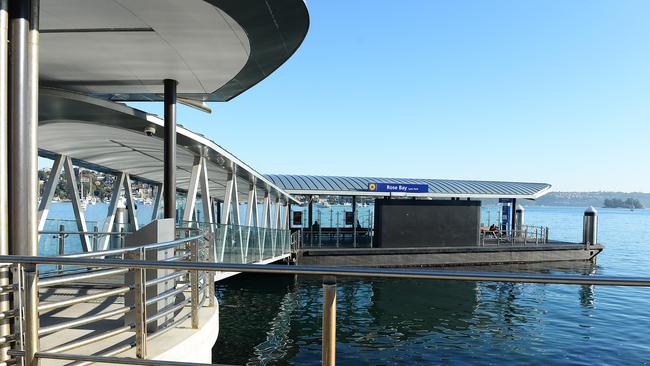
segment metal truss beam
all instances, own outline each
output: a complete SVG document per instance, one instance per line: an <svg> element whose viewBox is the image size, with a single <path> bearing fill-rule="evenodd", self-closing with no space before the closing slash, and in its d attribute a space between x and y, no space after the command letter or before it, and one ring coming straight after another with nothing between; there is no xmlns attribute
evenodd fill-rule
<svg viewBox="0 0 650 366"><path fill-rule="evenodd" d="M57 155L54 161L47 181L44 187L40 204L38 210L38 230L42 232L48 215L50 205L60 180L60 176L66 157L63 155Z"/></svg>
<svg viewBox="0 0 650 366"><path fill-rule="evenodd" d="M183 221L188 222L192 221L194 214L196 204L196 200L202 167L203 159L197 156L194 160L187 193L185 208L183 215Z"/></svg>
<svg viewBox="0 0 650 366"><path fill-rule="evenodd" d="M251 236L253 229L259 235L258 224L259 221L258 216L257 199L256 180L257 179L253 178L249 186L246 217L245 222L247 229L245 245L244 252L246 257L248 257L248 251L250 243ZM260 257L261 259L261 252Z"/></svg>
<svg viewBox="0 0 650 366"><path fill-rule="evenodd" d="M116 177L113 183L110 202L108 209L106 218L104 224L103 231L104 233L111 232L114 224L115 218L123 184L125 179L125 173L119 173ZM105 235L100 244L100 248L97 250L107 250L110 242L110 235Z"/></svg>
<svg viewBox="0 0 650 366"><path fill-rule="evenodd" d="M140 229L138 224L135 203L132 193L130 175L125 173L125 178L123 183L124 187L125 196L127 201L127 210L132 231L136 231Z"/></svg>
<svg viewBox="0 0 650 366"><path fill-rule="evenodd" d="M268 228L270 228L270 208L271 210L270 203L271 203L270 198L270 193L266 190L265 193L263 201L262 220L261 227Z"/></svg>
<svg viewBox="0 0 650 366"><path fill-rule="evenodd" d="M88 232L84 213L82 207L76 178L74 172L72 161L69 157L65 157L64 168L66 175L66 180L67 182L66 189L68 196L71 200L78 230L81 234L80 235L82 246L85 252L89 252L92 251L92 246L87 233Z"/></svg>
<svg viewBox="0 0 650 366"><path fill-rule="evenodd" d="M163 184L161 184L156 186L157 191L155 197L153 208L152 216L151 220L153 221L157 219L158 217L157 215L159 210L162 199L163 190L164 190Z"/></svg>
<svg viewBox="0 0 650 366"><path fill-rule="evenodd" d="M207 170L207 162L205 158L202 158L200 184L201 197L204 221L209 227L211 233L212 231L213 216L212 209L212 200L210 196L209 184Z"/></svg>

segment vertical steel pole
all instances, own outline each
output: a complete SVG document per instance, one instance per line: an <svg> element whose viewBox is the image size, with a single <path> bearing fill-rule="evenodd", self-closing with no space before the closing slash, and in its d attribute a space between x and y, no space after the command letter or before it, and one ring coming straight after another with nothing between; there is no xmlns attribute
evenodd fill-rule
<svg viewBox="0 0 650 366"><path fill-rule="evenodd" d="M191 306L191 324L193 329L199 329L199 320L198 316L199 304L199 273L197 270L193 270L190 272ZM191 258L192 262L197 262L199 258L199 244L198 240L194 240L191 244ZM187 235L190 236L189 232Z"/></svg>
<svg viewBox="0 0 650 366"><path fill-rule="evenodd" d="M176 104L177 80L165 79L164 83L164 179L163 188L164 186L164 218L169 218L176 219Z"/></svg>
<svg viewBox="0 0 650 366"><path fill-rule="evenodd" d="M513 233L512 235L514 236L514 232L516 228L515 218L516 214L516 199L512 199L511 216L512 220L511 225L511 229ZM513 241L514 243L514 238Z"/></svg>
<svg viewBox="0 0 650 366"><path fill-rule="evenodd" d="M335 366L336 342L336 277L326 276L323 279L323 309L322 332L322 366Z"/></svg>
<svg viewBox="0 0 650 366"><path fill-rule="evenodd" d="M58 255L61 256L65 254L65 225L60 225L59 227L58 242ZM63 267L62 265L58 265L57 267L59 272L63 271Z"/></svg>
<svg viewBox="0 0 650 366"><path fill-rule="evenodd" d="M147 307L146 303L147 299L146 288L146 269L134 269L134 285L135 325L136 347L136 357L142 359L146 359L147 355L147 335ZM131 253L128 255L135 257L137 256L139 260L146 261L146 254L144 249L142 249L137 253Z"/></svg>
<svg viewBox="0 0 650 366"><path fill-rule="evenodd" d="M38 27L39 1L35 0L11 1L9 5L10 29L10 68L8 144L9 162L8 166L9 176L8 186L9 208L9 241L12 245L11 254L37 256L38 221L37 208L38 203L37 178L37 139L38 117L38 46L39 40ZM25 353L23 360L26 365L37 365L35 354L39 349L38 328L38 278L36 266L25 267L25 317L24 321Z"/></svg>
<svg viewBox="0 0 650 366"><path fill-rule="evenodd" d="M99 236L98 227L96 226L94 226L93 231L93 241L92 239L93 247L93 251L97 251L100 250L99 245L98 247Z"/></svg>
<svg viewBox="0 0 650 366"><path fill-rule="evenodd" d="M309 195L308 212L308 221L309 227L308 225L309 239L310 245L313 245L313 223L314 225L313 218L313 205L312 201L313 197Z"/></svg>
<svg viewBox="0 0 650 366"><path fill-rule="evenodd" d="M8 66L8 34L9 30L8 7L8 0L1 0L0 3L0 255L9 255L8 226L8 156L7 145L8 141L7 137L8 131L7 127L8 123L7 102ZM0 321L0 337L5 337L10 335L10 324L9 319L4 319ZM0 295L0 312L5 312L10 310L10 306L9 295ZM4 267L0 269L0 286L5 286L9 285L9 273L8 269ZM9 347L6 343L0 349L0 361L6 361L10 358L7 354Z"/></svg>

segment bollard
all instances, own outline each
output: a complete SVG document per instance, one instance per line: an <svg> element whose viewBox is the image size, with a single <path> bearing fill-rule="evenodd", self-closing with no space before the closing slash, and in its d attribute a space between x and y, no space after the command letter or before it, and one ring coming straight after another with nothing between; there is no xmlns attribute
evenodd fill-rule
<svg viewBox="0 0 650 366"><path fill-rule="evenodd" d="M597 240L598 220L597 213L596 209L592 206L591 206L584 211L583 226L583 243L587 248L591 245L597 244Z"/></svg>
<svg viewBox="0 0 650 366"><path fill-rule="evenodd" d="M336 342L336 278L331 276L325 276L323 279L323 308L322 331L322 366L335 366Z"/></svg>
<svg viewBox="0 0 650 366"><path fill-rule="evenodd" d="M522 232L522 230L524 223L524 212L525 210L523 206L519 205L517 205L515 211L515 236L520 237Z"/></svg>

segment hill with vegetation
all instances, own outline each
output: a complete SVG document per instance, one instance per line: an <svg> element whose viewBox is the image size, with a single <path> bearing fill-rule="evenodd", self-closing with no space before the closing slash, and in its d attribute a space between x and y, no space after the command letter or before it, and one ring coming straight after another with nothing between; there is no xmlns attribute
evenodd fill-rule
<svg viewBox="0 0 650 366"><path fill-rule="evenodd" d="M650 193L636 192L611 192L602 191L598 192L552 192L534 201L525 201L524 205L533 206L562 206L585 207L592 206L597 207L610 207L637 208L650 207Z"/></svg>

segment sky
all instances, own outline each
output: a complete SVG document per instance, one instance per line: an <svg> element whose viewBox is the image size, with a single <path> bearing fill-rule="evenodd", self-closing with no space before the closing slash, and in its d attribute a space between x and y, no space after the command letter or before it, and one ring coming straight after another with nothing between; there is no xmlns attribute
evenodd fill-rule
<svg viewBox="0 0 650 366"><path fill-rule="evenodd" d="M180 106L177 121L186 127L209 137L260 172L267 173L525 181L551 183L556 191L650 191L650 41L650 1L546 0L510 1L414 0L394 1L312 0L307 2L311 23L307 37L294 56L261 83L227 103L212 103L212 115ZM162 115L162 103L131 103L135 107Z"/></svg>

